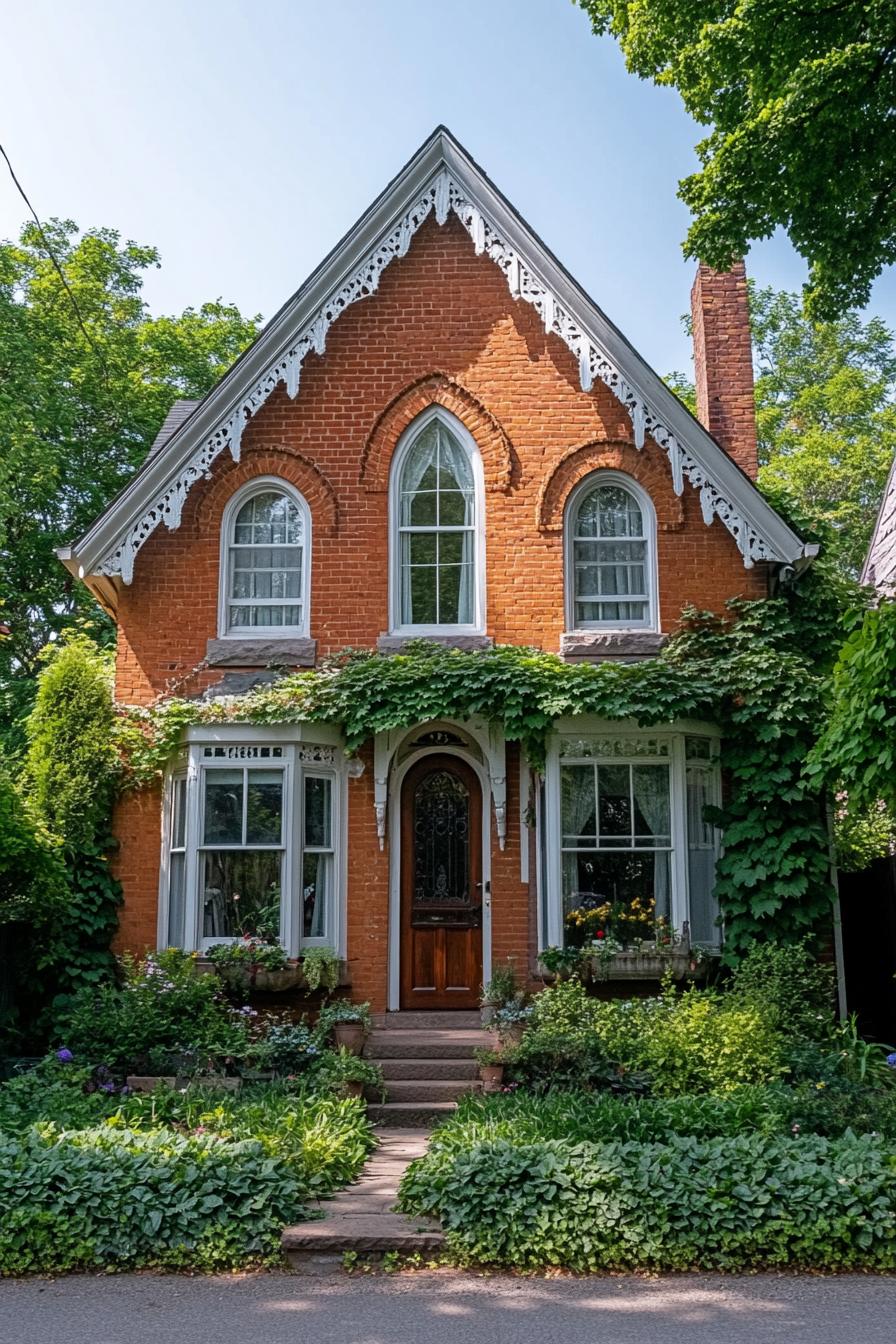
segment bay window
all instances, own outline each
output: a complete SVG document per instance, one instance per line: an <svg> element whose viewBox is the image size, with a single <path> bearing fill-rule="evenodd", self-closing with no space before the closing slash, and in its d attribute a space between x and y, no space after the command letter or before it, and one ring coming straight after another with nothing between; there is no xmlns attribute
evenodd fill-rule
<svg viewBox="0 0 896 1344"><path fill-rule="evenodd" d="M337 838L341 808L341 754L337 746L271 740L252 743L233 740L234 730L217 730L218 741L195 741L190 744L186 771L181 766L169 776L159 935L162 943L198 951L248 935L280 942L290 955L297 956L303 944L338 946L342 923L338 895L341 879ZM277 730L256 730L271 737Z"/></svg>
<svg viewBox="0 0 896 1344"><path fill-rule="evenodd" d="M664 932L681 937L686 931L691 943L714 947L720 942L719 912L713 889L719 834L705 818L705 808L719 803L718 741L709 729L701 734L670 730L645 733L596 728L590 733L571 721L561 729L549 750L545 783L546 872L543 935L549 944L582 944L612 926L616 936L632 942Z"/></svg>

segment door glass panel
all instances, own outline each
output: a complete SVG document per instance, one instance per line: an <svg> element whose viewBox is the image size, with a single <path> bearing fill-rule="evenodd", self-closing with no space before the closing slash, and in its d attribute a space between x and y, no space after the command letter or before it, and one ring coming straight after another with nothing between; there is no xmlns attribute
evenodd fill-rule
<svg viewBox="0 0 896 1344"><path fill-rule="evenodd" d="M470 796L462 780L448 770L434 770L418 782L413 801L414 866L414 905L424 907L469 905Z"/></svg>

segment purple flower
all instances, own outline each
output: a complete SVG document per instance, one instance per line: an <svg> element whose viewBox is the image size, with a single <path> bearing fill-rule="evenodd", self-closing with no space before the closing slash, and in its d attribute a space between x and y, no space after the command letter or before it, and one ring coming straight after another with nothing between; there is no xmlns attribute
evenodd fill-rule
<svg viewBox="0 0 896 1344"><path fill-rule="evenodd" d="M60 1048L56 1053L56 1057L60 1062L65 1063L73 1062L74 1058L73 1053L67 1048Z"/></svg>
<svg viewBox="0 0 896 1344"><path fill-rule="evenodd" d="M115 1093L117 1089L114 1082L105 1082L100 1084L99 1090L108 1093Z"/></svg>
<svg viewBox="0 0 896 1344"><path fill-rule="evenodd" d="M889 1054L886 1058L886 1063L892 1068L896 1069L896 1052L894 1052Z"/></svg>

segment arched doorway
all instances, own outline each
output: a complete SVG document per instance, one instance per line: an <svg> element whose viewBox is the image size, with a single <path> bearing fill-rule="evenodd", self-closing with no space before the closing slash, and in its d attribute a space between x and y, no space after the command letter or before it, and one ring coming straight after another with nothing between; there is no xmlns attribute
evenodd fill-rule
<svg viewBox="0 0 896 1344"><path fill-rule="evenodd" d="M401 796L401 899L400 1008L405 1009L471 1008L477 1006L482 975L482 792L477 774L467 763L450 754L432 754L417 762L404 777Z"/></svg>

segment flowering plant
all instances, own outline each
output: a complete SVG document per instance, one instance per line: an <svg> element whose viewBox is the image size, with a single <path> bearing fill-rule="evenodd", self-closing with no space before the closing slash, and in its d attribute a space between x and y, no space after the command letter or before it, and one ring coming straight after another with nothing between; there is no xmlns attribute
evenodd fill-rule
<svg viewBox="0 0 896 1344"><path fill-rule="evenodd" d="M261 969L273 971L284 969L288 966L289 962L285 951L279 942L244 933L241 938L233 942L217 944L209 950L208 957L218 969L230 967L252 970Z"/></svg>
<svg viewBox="0 0 896 1344"><path fill-rule="evenodd" d="M636 896L629 901L612 901L590 894L584 897L579 905L568 912L565 918L567 941L578 946L608 939L617 941L617 950L623 950L625 946L642 941L654 941L658 947L671 947L676 941L676 935L665 916L656 916L656 901L652 898L642 899Z"/></svg>

